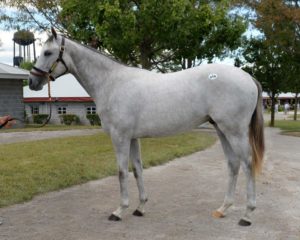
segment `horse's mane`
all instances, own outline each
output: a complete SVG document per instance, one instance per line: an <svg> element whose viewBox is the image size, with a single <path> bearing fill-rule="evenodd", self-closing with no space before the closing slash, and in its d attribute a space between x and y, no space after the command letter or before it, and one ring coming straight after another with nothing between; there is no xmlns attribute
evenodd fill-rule
<svg viewBox="0 0 300 240"><path fill-rule="evenodd" d="M66 35L59 35L62 37L69 40L70 41L80 45L81 46L86 48L96 53L108 58L113 61L119 64L126 66L129 66L114 58L112 55L89 46L82 43L76 40L70 39L71 38L64 36ZM50 35L48 39L44 42L47 43L49 43L54 41L55 40L53 35Z"/></svg>
<svg viewBox="0 0 300 240"><path fill-rule="evenodd" d="M90 46L84 44L76 40L71 39L67 37L63 36L64 37L70 41L80 45L81 46L82 46L96 53L108 58L109 59L119 64L126 66L129 66L120 61L116 59L111 55L105 52L94 48Z"/></svg>

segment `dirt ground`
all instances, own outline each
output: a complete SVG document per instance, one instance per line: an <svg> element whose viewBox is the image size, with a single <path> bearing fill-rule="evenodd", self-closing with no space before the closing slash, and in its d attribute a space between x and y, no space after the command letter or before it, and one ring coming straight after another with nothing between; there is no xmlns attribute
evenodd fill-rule
<svg viewBox="0 0 300 240"><path fill-rule="evenodd" d="M121 222L111 222L106 219L119 203L119 189L117 177L111 177L36 197L33 201L0 209L0 215L3 219L3 223L0 227L0 240L104 240L115 239L144 240L148 239L179 240L208 239L223 240L242 239L261 240L300 240L300 138L280 135L277 129L266 129L267 151L263 174L258 178L257 189L257 208L253 216L253 224L249 227L241 227L237 224L244 212L245 206L245 182L244 173L240 174L237 190L235 205L230 209L226 217L222 219L213 219L210 214L222 203L227 180L227 169L219 141L212 148L173 161L165 165L145 170L145 183L149 198L146 208L147 212L145 217L136 217L131 215L138 203L136 186L133 176L130 177L130 194L131 204L128 211Z"/></svg>

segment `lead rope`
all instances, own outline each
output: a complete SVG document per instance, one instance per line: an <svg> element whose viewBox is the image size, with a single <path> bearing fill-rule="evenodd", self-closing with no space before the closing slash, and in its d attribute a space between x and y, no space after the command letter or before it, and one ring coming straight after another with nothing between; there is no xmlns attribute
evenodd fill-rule
<svg viewBox="0 0 300 240"><path fill-rule="evenodd" d="M51 86L50 81L51 83L50 75L48 75L48 93L49 105L50 109L49 110L49 114L47 119L41 126L37 126L35 127L39 128L43 127L48 124L51 118L52 114L52 101L51 90Z"/></svg>
<svg viewBox="0 0 300 240"><path fill-rule="evenodd" d="M41 128L48 124L51 118L52 114L52 104L51 87L51 83L50 85L51 80L48 74L48 93L49 105L50 109L49 110L49 114L46 120L42 125L38 126L33 126L36 128ZM4 123L0 125L0 129L4 127L9 123L7 122L14 121L18 121L24 123L25 123L25 121L21 119L17 118L11 118L5 122Z"/></svg>

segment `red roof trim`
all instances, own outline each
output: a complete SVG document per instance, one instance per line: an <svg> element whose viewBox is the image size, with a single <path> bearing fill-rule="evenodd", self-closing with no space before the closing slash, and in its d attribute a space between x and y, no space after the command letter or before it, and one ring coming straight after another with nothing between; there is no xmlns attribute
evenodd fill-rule
<svg viewBox="0 0 300 240"><path fill-rule="evenodd" d="M52 97L52 102L93 102L94 100L90 97ZM32 98L24 98L24 103L41 102L50 102L49 98L47 97L34 97Z"/></svg>

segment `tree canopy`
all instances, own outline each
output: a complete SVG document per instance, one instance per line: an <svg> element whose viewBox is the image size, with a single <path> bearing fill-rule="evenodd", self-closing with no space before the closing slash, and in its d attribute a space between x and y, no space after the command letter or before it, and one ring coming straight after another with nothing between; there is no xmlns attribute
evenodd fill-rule
<svg viewBox="0 0 300 240"><path fill-rule="evenodd" d="M51 0L47 1L35 0L28 1L18 0L9 2L22 12L16 18L2 15L2 19L6 19L10 26L21 25L24 21L31 26L35 26L41 29L47 28L49 24L54 26L71 37L95 48L100 48L104 49L123 62L133 65L140 65L144 68L150 69L154 68L165 71L191 67L202 62L204 59L210 61L216 57L222 57L241 45L241 36L246 29L245 20L238 16L230 13L230 0L206 1L192 0L167 0L163 1L155 0L89 0L85 1L75 0Z"/></svg>
<svg viewBox="0 0 300 240"><path fill-rule="evenodd" d="M252 39L248 41L248 42L244 50L243 55L245 62L243 69L259 80L262 85L263 90L267 92L271 98L271 119L270 126L274 126L275 112L275 103L277 95L288 88L287 81L285 80L286 76L286 70L283 64L287 55L275 46L267 44L264 39Z"/></svg>
<svg viewBox="0 0 300 240"><path fill-rule="evenodd" d="M300 11L299 5L300 1L275 0L253 1L244 0L240 1L255 10L256 16L253 22L254 26L263 34L261 39L251 39L244 53L245 59L250 63L251 69L263 86L264 90L268 92L272 98L271 119L271 125L274 126L274 115L275 95L280 92L285 92L290 91L296 93L295 105L297 105L297 97L300 89L299 86L300 79L299 75L300 67ZM297 115L295 107L295 120Z"/></svg>

